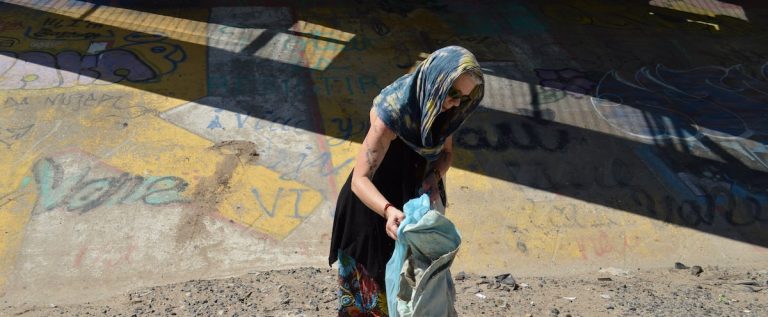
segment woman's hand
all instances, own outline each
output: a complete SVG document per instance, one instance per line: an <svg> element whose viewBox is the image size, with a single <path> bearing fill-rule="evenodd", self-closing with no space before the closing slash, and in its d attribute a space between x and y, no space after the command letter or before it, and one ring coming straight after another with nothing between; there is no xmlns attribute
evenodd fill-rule
<svg viewBox="0 0 768 317"><path fill-rule="evenodd" d="M388 236L394 240L398 239L397 238L397 234L398 228L400 224L403 220L405 216L402 211L394 207L389 207L386 211L386 216L387 220L385 229Z"/></svg>

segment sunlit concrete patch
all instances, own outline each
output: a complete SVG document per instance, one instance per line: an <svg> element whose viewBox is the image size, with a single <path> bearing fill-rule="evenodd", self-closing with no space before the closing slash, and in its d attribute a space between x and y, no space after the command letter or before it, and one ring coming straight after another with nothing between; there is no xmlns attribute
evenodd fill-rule
<svg viewBox="0 0 768 317"><path fill-rule="evenodd" d="M226 26L217 27L210 35L209 45L231 52L240 53L283 63L319 70L324 70L344 48L355 35L325 26L315 24L304 21L299 21L289 26L281 24L291 21L288 9L276 7L266 8L252 7L248 8L228 7L215 9L211 21L223 18L239 18L244 23L259 21L258 28L241 28ZM259 13L248 16L241 14L245 10ZM270 28L260 28L268 24Z"/></svg>
<svg viewBox="0 0 768 317"><path fill-rule="evenodd" d="M728 261L731 256L717 251L728 244L739 250L742 259L750 261L759 260L765 252L744 243L735 243L727 238L717 237L642 216L557 195L546 201L532 201L515 185L496 180L489 180L494 190L477 192L471 184L463 184L462 188L449 190L450 207L447 214L459 228L463 242L453 270L480 270L494 274L515 271L546 276L572 272L592 271L595 267L625 267L658 266L672 254L677 259L689 259L693 261Z"/></svg>
<svg viewBox="0 0 768 317"><path fill-rule="evenodd" d="M152 116L147 116L132 120L130 124L131 130L124 132L129 134L130 138L125 140L115 147L104 147L104 142L86 140L78 145L80 149L93 153L98 153L102 160L107 163L138 175L172 175L184 178L193 191L201 178L210 176L215 174L217 164L221 159L221 155L210 149L213 143L156 117ZM98 129L99 125L92 126Z"/></svg>
<svg viewBox="0 0 768 317"><path fill-rule="evenodd" d="M231 194L222 196L218 208L222 215L233 220L239 224L267 234L277 239L284 238L315 210L322 198L320 193L310 187L294 181L285 181L280 179L280 175L261 166L242 166L235 171L229 186L234 189Z"/></svg>
<svg viewBox="0 0 768 317"><path fill-rule="evenodd" d="M748 21L744 9L738 5L716 0L651 0L648 4L655 6L686 12L713 17L719 15L728 16Z"/></svg>
<svg viewBox="0 0 768 317"><path fill-rule="evenodd" d="M32 3L11 0L5 2L96 23L148 34L158 34L168 38L203 46L208 46L233 53L241 53L246 52L255 56L289 64L320 70L325 69L344 48L355 35L324 26L301 20L291 25L290 12L287 7L224 7L216 9L220 17L231 19L255 19L265 23L251 27L238 27L219 22L201 22L201 15L191 15L186 9L183 17L171 16L162 12L152 13L103 5L96 5L83 1L70 0L51 3ZM302 49L302 54L284 54L294 48ZM264 28L266 23L272 28ZM279 25L287 21L288 25Z"/></svg>
<svg viewBox="0 0 768 317"><path fill-rule="evenodd" d="M287 46L298 46L304 50L299 64L317 70L323 70L327 68L341 52L350 41L354 39L354 34L335 29L330 27L316 24L304 21L297 21L289 30L297 33L301 36L293 36L284 40L280 39L277 40L278 45ZM258 57L262 52L257 52Z"/></svg>

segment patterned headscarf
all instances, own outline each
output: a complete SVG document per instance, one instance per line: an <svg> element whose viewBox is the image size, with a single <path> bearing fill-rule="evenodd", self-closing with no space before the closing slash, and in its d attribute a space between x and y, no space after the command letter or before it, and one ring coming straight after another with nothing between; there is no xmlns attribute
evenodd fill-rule
<svg viewBox="0 0 768 317"><path fill-rule="evenodd" d="M435 51L412 72L401 77L383 89L373 102L373 106L381 120L391 129L411 148L429 161L437 159L442 150L446 138L456 131L466 119L477 107L484 95L484 87L482 83L482 72L473 54L464 48L457 46L449 46ZM454 82L462 73L473 73L479 82L471 94L472 100L466 104L462 104L441 114L441 106ZM436 121L440 121L439 126L434 128ZM438 120L438 115L445 118Z"/></svg>

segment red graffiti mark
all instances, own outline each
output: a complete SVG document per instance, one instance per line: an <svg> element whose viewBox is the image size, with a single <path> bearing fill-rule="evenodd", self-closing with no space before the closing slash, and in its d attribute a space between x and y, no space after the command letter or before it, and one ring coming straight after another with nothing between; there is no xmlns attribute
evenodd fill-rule
<svg viewBox="0 0 768 317"><path fill-rule="evenodd" d="M130 244L125 252L122 253L120 257L114 260L110 260L108 257L104 257L103 260L104 265L108 268L111 268L118 264L122 263L126 263L130 262L131 255L135 251L136 247L134 244Z"/></svg>
<svg viewBox="0 0 768 317"><path fill-rule="evenodd" d="M594 253L599 257L603 256L614 251L614 248L609 238L605 232L601 231L598 237L593 240Z"/></svg>
<svg viewBox="0 0 768 317"><path fill-rule="evenodd" d="M80 250L75 258L74 264L74 268L80 268L82 264L83 260L88 248L87 246L83 246Z"/></svg>
<svg viewBox="0 0 768 317"><path fill-rule="evenodd" d="M615 248L608 235L602 230L599 234L595 235L591 235L587 237L579 239L576 243L579 250L581 254L583 261L588 259L587 253L591 250L594 255L598 257L602 257L611 253L615 251ZM624 241L625 247L628 242L625 237Z"/></svg>
<svg viewBox="0 0 768 317"><path fill-rule="evenodd" d="M588 260L585 243L582 241L577 241L577 246L579 250L583 260Z"/></svg>
<svg viewBox="0 0 768 317"><path fill-rule="evenodd" d="M106 268L112 268L120 264L130 263L132 254L136 251L136 246L134 243L130 243L129 245L123 248L114 248L109 246L97 247L87 245L80 248L75 257L73 265L74 268L79 269L86 267L95 267L102 266Z"/></svg>

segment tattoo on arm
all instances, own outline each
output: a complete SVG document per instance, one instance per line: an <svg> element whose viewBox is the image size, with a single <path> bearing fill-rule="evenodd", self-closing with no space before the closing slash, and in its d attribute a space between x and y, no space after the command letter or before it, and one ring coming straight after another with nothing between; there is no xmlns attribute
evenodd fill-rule
<svg viewBox="0 0 768 317"><path fill-rule="evenodd" d="M375 175L376 170L379 166L377 162L378 158L378 151L374 150L375 149L368 148L366 152L366 157L369 169L367 175L365 176L372 180L374 175Z"/></svg>

